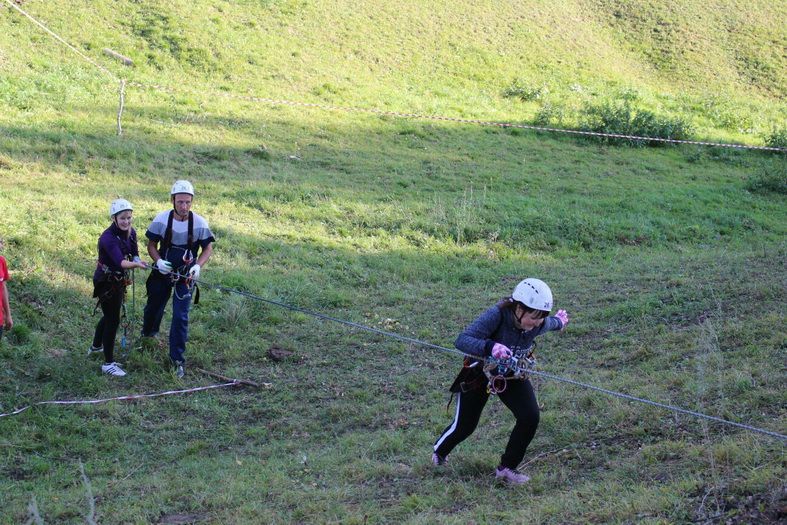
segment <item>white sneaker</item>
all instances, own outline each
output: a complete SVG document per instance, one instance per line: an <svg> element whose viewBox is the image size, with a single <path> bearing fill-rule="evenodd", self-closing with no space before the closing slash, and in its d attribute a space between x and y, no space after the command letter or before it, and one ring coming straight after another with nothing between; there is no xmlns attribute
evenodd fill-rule
<svg viewBox="0 0 787 525"><path fill-rule="evenodd" d="M91 344L87 352L88 357L89 356L94 353L103 353L103 346L97 347L95 347Z"/></svg>
<svg viewBox="0 0 787 525"><path fill-rule="evenodd" d="M115 362L111 363L105 364L101 366L102 372L109 375L120 377L125 376L126 372L122 370L119 364Z"/></svg>

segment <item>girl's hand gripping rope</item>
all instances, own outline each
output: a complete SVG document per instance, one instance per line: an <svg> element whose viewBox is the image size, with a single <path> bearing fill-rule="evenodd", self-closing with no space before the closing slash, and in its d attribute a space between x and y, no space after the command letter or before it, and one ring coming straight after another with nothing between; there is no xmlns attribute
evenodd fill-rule
<svg viewBox="0 0 787 525"><path fill-rule="evenodd" d="M513 355L510 349L504 345L498 343L494 343L491 353L492 357L498 360L510 359Z"/></svg>
<svg viewBox="0 0 787 525"><path fill-rule="evenodd" d="M141 260L139 256L135 256L132 260L133 263L136 263L138 268L144 269L148 269L149 266L147 262Z"/></svg>

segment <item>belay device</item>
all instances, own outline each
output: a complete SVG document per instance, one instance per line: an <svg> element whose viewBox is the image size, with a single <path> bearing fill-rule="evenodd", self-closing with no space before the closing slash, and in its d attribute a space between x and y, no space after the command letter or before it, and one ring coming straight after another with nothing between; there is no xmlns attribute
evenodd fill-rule
<svg viewBox="0 0 787 525"><path fill-rule="evenodd" d="M533 345L523 351L518 351L509 358L499 359L490 356L484 360L483 370L488 380L487 391L491 394L499 394L505 391L508 380L522 380L527 378L528 372L535 369L536 362Z"/></svg>

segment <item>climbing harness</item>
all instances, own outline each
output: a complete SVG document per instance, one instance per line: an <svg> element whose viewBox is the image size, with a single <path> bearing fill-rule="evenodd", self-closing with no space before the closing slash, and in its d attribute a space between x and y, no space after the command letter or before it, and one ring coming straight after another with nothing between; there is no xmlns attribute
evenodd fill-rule
<svg viewBox="0 0 787 525"><path fill-rule="evenodd" d="M534 344L527 349L517 352L509 358L499 359L490 356L484 360L483 371L488 381L487 388L487 393L494 395L500 394L505 391L509 381L527 379L530 372L534 371L536 365L536 361L534 353Z"/></svg>
<svg viewBox="0 0 787 525"><path fill-rule="evenodd" d="M98 283L107 283L106 289L97 296L97 301L92 315L95 315L103 302L107 300L112 296L116 294L122 294L121 301L121 310L119 327L122 328L122 333L120 345L122 359L125 359L131 346L130 340L133 329L135 309L135 274L132 270L112 271L109 266L98 261L97 266L102 272L102 279ZM126 302L128 285L132 287L132 297L131 316L128 315ZM126 256L126 260L133 260L130 254Z"/></svg>
<svg viewBox="0 0 787 525"><path fill-rule="evenodd" d="M125 287L131 283L131 278L128 270L118 271L113 271L105 264L98 261L97 264L98 269L102 271L102 278L98 283L109 283L104 291L97 295L97 300L93 313L94 316L103 302L116 293L123 293L125 297Z"/></svg>
<svg viewBox="0 0 787 525"><path fill-rule="evenodd" d="M172 265L173 271L168 275L174 289L174 293L179 300L184 300L193 290L194 304L199 304L199 288L196 281L187 273L195 261L194 250L194 240L193 236L194 220L193 212L189 211L188 215L187 244L185 248L172 245L172 227L174 218L175 210L170 210L167 221L167 225L164 236L159 248L160 253L164 259ZM183 295L178 294L177 287L178 282L186 285L187 289L187 293Z"/></svg>

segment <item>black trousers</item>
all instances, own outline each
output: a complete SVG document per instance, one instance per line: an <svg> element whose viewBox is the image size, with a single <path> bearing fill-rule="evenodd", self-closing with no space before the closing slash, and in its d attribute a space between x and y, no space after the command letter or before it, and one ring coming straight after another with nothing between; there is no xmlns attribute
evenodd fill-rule
<svg viewBox="0 0 787 525"><path fill-rule="evenodd" d="M540 415L535 393L530 380L520 380L508 381L506 389L497 396L513 414L516 420L500 462L501 466L516 469L522 460L538 426ZM483 409L490 396L484 387L457 394L456 410L453 422L447 426L434 445L434 452L445 458L460 443L472 434L477 426Z"/></svg>
<svg viewBox="0 0 787 525"><path fill-rule="evenodd" d="M110 363L114 362L114 347L117 330L119 326L122 306L125 294L125 286L121 283L102 282L94 284L94 297L98 297L103 315L96 325L93 342L93 347L97 348L103 346L104 358L106 363Z"/></svg>

